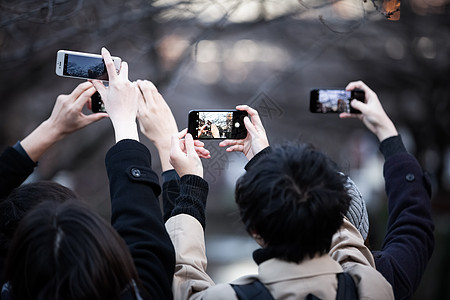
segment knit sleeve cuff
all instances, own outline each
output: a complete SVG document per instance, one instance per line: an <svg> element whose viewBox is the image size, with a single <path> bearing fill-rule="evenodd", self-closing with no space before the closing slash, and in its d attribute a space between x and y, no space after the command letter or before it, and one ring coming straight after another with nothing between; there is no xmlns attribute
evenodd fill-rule
<svg viewBox="0 0 450 300"><path fill-rule="evenodd" d="M186 175L180 178L180 191L179 195L175 201L175 207L172 212L171 216L175 216L179 214L187 214L192 216L198 220L204 229L206 225L206 220L205 213L207 196L209 188L208 184L205 180L198 176L192 175Z"/></svg>
<svg viewBox="0 0 450 300"><path fill-rule="evenodd" d="M248 162L244 168L247 172L249 168L250 168L258 161L263 157L272 152L272 148L270 145L259 152Z"/></svg>

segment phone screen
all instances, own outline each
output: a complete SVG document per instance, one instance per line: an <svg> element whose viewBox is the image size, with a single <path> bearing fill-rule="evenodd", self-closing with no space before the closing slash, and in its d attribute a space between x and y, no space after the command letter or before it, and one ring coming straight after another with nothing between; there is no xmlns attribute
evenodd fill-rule
<svg viewBox="0 0 450 300"><path fill-rule="evenodd" d="M247 116L247 112L234 110L220 111L202 111L194 110L189 113L189 127L188 125L189 132L193 135L194 139L244 139L247 135L247 131L244 122L244 117Z"/></svg>
<svg viewBox="0 0 450 300"><path fill-rule="evenodd" d="M83 78L103 80L108 81L108 76L107 71L102 57L96 57L84 56L75 54L71 54L65 53L64 57L64 61L63 76L69 76Z"/></svg>
<svg viewBox="0 0 450 300"><path fill-rule="evenodd" d="M359 111L354 109L350 106L350 102L352 99L356 99L360 101L364 101L365 96L364 91L360 90L355 90L349 91L337 89L315 89L311 90L310 101L310 111L314 113L340 113L344 112L353 113L360 113Z"/></svg>

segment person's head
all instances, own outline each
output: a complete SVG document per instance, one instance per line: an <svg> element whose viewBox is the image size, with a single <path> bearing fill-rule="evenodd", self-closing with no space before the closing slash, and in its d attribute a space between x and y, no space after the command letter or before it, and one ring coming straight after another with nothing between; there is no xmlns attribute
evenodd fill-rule
<svg viewBox="0 0 450 300"><path fill-rule="evenodd" d="M0 202L0 256L5 257L10 242L19 223L26 214L39 203L48 200L59 202L63 202L69 200L76 200L77 196L73 191L57 183L49 181L39 181L33 183L25 184L18 187L11 192L8 197Z"/></svg>
<svg viewBox="0 0 450 300"><path fill-rule="evenodd" d="M347 178L337 171L337 167L332 160L309 144L302 144L296 145L291 144L273 147L273 151L262 157L237 181L235 194L236 200L239 207L241 218L249 233L258 235L262 238L267 255L292 262L300 262L305 258L327 253L330 249L332 236L343 223L343 216L348 210L350 198L344 186Z"/></svg>
<svg viewBox="0 0 450 300"><path fill-rule="evenodd" d="M125 243L114 229L107 222L84 206L80 201L68 201L61 203L53 201L45 201L38 205L27 214L20 223L11 242L6 263L4 280L8 281L12 291L12 299L118 299L120 294L134 282L138 283L138 277L133 260Z"/></svg>

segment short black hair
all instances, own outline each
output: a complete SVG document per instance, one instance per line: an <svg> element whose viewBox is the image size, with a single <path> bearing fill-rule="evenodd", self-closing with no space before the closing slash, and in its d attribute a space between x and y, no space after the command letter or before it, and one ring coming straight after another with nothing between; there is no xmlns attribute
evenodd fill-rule
<svg viewBox="0 0 450 300"><path fill-rule="evenodd" d="M249 233L257 232L264 241L267 255L291 262L300 263L306 256L313 257L318 254L323 254L329 251L333 234L339 229L343 222L343 217L349 207L350 199L345 188L346 177L338 172L337 165L328 157L310 144L287 144L280 146L275 146L271 152L264 156L260 157L244 175L240 177L236 185L235 196L240 212L241 219Z"/></svg>

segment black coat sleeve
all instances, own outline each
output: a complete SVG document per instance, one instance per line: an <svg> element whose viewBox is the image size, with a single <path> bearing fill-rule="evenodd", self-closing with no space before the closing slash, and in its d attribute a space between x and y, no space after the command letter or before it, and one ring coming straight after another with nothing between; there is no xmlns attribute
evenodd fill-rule
<svg viewBox="0 0 450 300"><path fill-rule="evenodd" d="M413 295L419 284L434 249L434 225L431 212L431 187L428 175L424 172L415 158L399 147L398 141L393 140L394 144L391 150L396 148L401 150L383 152L386 158L384 173L389 213L387 231L381 251L373 251L377 270L389 281L393 288L396 299L408 299Z"/></svg>
<svg viewBox="0 0 450 300"><path fill-rule="evenodd" d="M18 152L13 147L9 147L4 150L0 156L0 199L2 199L9 195L12 190L22 184L33 171L36 165L32 160Z"/></svg>
<svg viewBox="0 0 450 300"><path fill-rule="evenodd" d="M124 239L129 248L141 280L145 289L144 294L154 299L172 299L172 283L175 266L175 252L169 236L165 229L159 204L158 196L161 190L158 177L151 167L151 158L150 153L144 145L136 141L130 140L122 140L109 150L105 160L110 186L112 213L111 222L113 226Z"/></svg>

